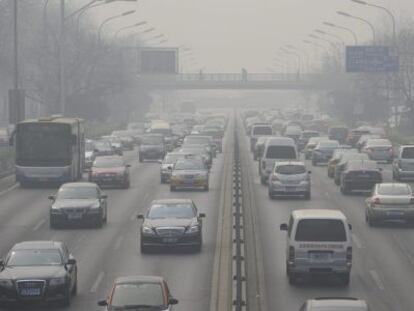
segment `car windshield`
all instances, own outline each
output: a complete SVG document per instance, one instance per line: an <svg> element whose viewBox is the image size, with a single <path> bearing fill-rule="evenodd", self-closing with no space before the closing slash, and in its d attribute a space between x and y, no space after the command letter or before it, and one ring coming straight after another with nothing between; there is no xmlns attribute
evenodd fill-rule
<svg viewBox="0 0 414 311"><path fill-rule="evenodd" d="M411 196L412 192L409 186L405 184L382 184L378 186L377 194L381 195L394 196L405 196L403 195Z"/></svg>
<svg viewBox="0 0 414 311"><path fill-rule="evenodd" d="M94 167L99 168L117 167L121 167L125 165L124 164L122 157L109 157L111 158L98 157L95 161L93 165Z"/></svg>
<svg viewBox="0 0 414 311"><path fill-rule="evenodd" d="M58 265L62 265L62 257L58 249L23 249L21 250L15 250L11 252L8 258L7 263L8 266L41 266Z"/></svg>
<svg viewBox="0 0 414 311"><path fill-rule="evenodd" d="M129 283L125 284L117 284L113 291L111 302L111 307L120 308L130 306L141 305L159 307L160 310L165 304L163 291L161 285L158 283Z"/></svg>
<svg viewBox="0 0 414 311"><path fill-rule="evenodd" d="M98 198L98 194L97 190L95 186L81 186L77 187L64 187L60 188L57 195L57 199L94 199Z"/></svg>
<svg viewBox="0 0 414 311"><path fill-rule="evenodd" d="M167 154L164 160L164 163L168 164L172 164L176 162L179 159L184 157L186 155L182 154Z"/></svg>
<svg viewBox="0 0 414 311"><path fill-rule="evenodd" d="M275 159L296 159L296 152L295 147L291 146L278 146L274 145L276 146L269 146L267 150L266 157L266 158Z"/></svg>
<svg viewBox="0 0 414 311"><path fill-rule="evenodd" d="M201 161L183 160L184 161L178 160L175 165L174 169L177 170L202 170L206 167L204 167L204 163Z"/></svg>
<svg viewBox="0 0 414 311"><path fill-rule="evenodd" d="M405 147L403 150L401 157L404 159L414 159L414 147Z"/></svg>
<svg viewBox="0 0 414 311"><path fill-rule="evenodd" d="M304 174L306 171L306 169L304 165L296 165L292 164L290 165L284 165L276 166L275 171L276 173L281 174L291 175L300 174Z"/></svg>
<svg viewBox="0 0 414 311"><path fill-rule="evenodd" d="M268 126L258 126L253 128L253 135L272 135L272 127Z"/></svg>
<svg viewBox="0 0 414 311"><path fill-rule="evenodd" d="M191 203L169 203L165 204L156 204L152 205L148 213L147 218L152 219L174 218L178 218L189 219L195 217L194 209Z"/></svg>
<svg viewBox="0 0 414 311"><path fill-rule="evenodd" d="M367 147L370 146L378 146L391 147L392 144L391 143L389 140L381 139L369 139L367 142Z"/></svg>
<svg viewBox="0 0 414 311"><path fill-rule="evenodd" d="M297 225L295 240L297 241L310 242L342 242L346 241L346 235L345 226L343 221L335 219L305 219L299 221Z"/></svg>
<svg viewBox="0 0 414 311"><path fill-rule="evenodd" d="M337 148L339 144L338 143L337 141L321 141L320 143L319 141L319 146L318 146L319 148L328 149L333 149Z"/></svg>
<svg viewBox="0 0 414 311"><path fill-rule="evenodd" d="M161 136L143 136L142 139L141 144L144 145L160 145L164 143L164 138Z"/></svg>
<svg viewBox="0 0 414 311"><path fill-rule="evenodd" d="M194 136L190 136L185 138L184 144L192 145L197 144L202 144L200 145L206 144L210 144L210 139L208 137L204 137L200 136L201 137Z"/></svg>

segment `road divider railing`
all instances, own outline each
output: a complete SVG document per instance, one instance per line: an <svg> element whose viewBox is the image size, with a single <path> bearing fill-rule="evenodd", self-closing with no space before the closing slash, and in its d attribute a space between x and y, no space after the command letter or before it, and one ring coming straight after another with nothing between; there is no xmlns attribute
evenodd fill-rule
<svg viewBox="0 0 414 311"><path fill-rule="evenodd" d="M244 231L243 208L242 169L240 157L238 136L237 129L237 123L236 125L234 135L234 151L233 174L233 234L233 245L232 256L233 260L232 267L233 283L232 298L234 311L241 311L246 310L247 303L246 286L246 277L245 254Z"/></svg>

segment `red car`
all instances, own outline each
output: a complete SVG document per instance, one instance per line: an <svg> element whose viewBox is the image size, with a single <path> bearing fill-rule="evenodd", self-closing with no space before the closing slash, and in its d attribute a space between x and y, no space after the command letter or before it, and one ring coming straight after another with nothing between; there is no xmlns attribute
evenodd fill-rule
<svg viewBox="0 0 414 311"><path fill-rule="evenodd" d="M120 186L125 189L130 187L130 176L129 169L130 165L125 163L122 156L104 156L102 157L97 157L94 162L89 174L89 181L97 184L101 186Z"/></svg>

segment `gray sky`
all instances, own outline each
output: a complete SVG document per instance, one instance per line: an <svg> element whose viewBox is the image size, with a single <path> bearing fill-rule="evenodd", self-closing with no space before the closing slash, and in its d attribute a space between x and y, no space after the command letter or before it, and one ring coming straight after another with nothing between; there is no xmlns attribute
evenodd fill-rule
<svg viewBox="0 0 414 311"><path fill-rule="evenodd" d="M341 10L363 17L371 21L379 32L385 29L391 30L389 19L382 11L352 3L348 0L138 0L138 3L118 2L91 9L88 14L95 19L98 24L107 17L131 9L138 9L136 14L112 22L104 29L109 35L121 27L144 20L157 29L151 36L162 33L170 40L163 46L177 46L184 45L192 48L197 64L192 70L202 67L209 72L239 72L243 66L250 72L263 72L274 63L275 55L283 62L293 62L292 57L287 57L278 49L287 44L295 46L313 59L318 55L318 50L302 42L317 27L341 36L349 45L353 42L350 35L340 30L330 29L321 25L322 21L328 21L351 28L357 33L360 42L372 39L371 31L367 25L351 19L337 15L336 11ZM414 0L368 0L372 3L376 3L387 7L393 11L397 18L398 27L414 15ZM80 6L90 0L76 0ZM329 43L320 43L329 48ZM124 35L129 34L125 30Z"/></svg>

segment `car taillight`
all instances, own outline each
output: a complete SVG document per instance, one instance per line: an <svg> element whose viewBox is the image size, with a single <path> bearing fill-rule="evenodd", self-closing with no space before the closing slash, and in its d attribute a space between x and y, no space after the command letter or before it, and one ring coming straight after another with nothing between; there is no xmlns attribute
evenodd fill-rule
<svg viewBox="0 0 414 311"><path fill-rule="evenodd" d="M373 149L369 148L367 148L367 152L370 153L374 152L373 151Z"/></svg>
<svg viewBox="0 0 414 311"><path fill-rule="evenodd" d="M295 250L293 246L290 246L289 248L289 252L288 257L289 261L294 261L295 257Z"/></svg>
<svg viewBox="0 0 414 311"><path fill-rule="evenodd" d="M414 204L414 197L411 197L410 200L410 204Z"/></svg>
<svg viewBox="0 0 414 311"><path fill-rule="evenodd" d="M352 247L348 247L347 249L346 256L347 261L351 262L352 260L353 255L352 252Z"/></svg>

